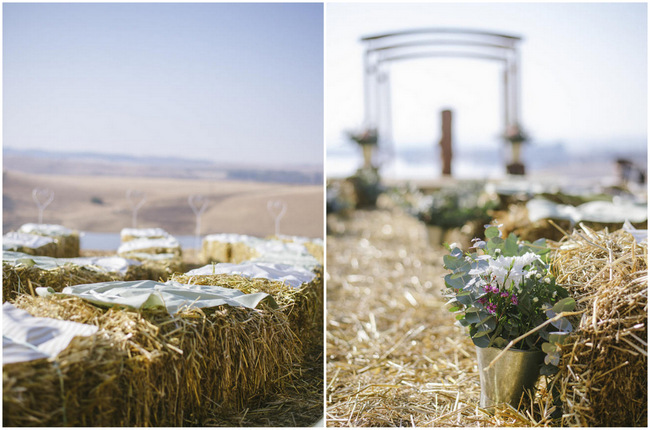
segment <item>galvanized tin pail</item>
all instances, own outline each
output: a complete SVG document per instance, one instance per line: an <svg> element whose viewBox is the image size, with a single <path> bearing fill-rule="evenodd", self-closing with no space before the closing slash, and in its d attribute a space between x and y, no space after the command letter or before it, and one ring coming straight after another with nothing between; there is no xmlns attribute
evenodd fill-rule
<svg viewBox="0 0 650 430"><path fill-rule="evenodd" d="M526 351L510 349L504 353L490 369L484 370L502 350L497 348L482 348L476 347L479 366L481 391L480 406L484 408L488 408L501 403L508 403L516 408L525 389L532 390L539 376L539 372L545 356L543 351Z"/></svg>

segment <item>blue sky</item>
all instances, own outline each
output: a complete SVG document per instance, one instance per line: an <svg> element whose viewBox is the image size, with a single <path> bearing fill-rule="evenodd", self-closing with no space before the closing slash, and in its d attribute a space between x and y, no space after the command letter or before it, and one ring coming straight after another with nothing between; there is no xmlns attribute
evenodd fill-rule
<svg viewBox="0 0 650 430"><path fill-rule="evenodd" d="M160 3L20 4L3 4L3 140L5 146L14 148L117 153L211 159L215 161L273 164L323 164L323 6L319 4L170 4Z"/></svg>
<svg viewBox="0 0 650 430"><path fill-rule="evenodd" d="M521 36L520 52L522 62L521 104L522 124L537 144L564 142L569 150L589 150L594 141L601 145L645 145L647 131L647 5L643 3L481 3L328 4L326 11L327 79L326 135L328 148L345 147L350 144L345 137L344 131L361 127L363 118L362 57L364 46L359 41L362 36L415 28L443 27L479 29ZM502 128L501 80L500 67L496 64L469 59L429 59L393 63L391 67L393 134L396 147L437 143L439 136L439 110L453 108L455 141L465 147L499 145Z"/></svg>

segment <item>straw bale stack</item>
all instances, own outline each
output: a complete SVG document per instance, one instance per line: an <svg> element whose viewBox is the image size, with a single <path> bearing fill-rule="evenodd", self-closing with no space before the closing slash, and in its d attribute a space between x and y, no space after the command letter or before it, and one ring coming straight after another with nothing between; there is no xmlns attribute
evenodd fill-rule
<svg viewBox="0 0 650 430"><path fill-rule="evenodd" d="M161 228L123 228L120 233L121 241L122 243L137 239L147 238L150 239L159 239L166 238L171 236L168 232Z"/></svg>
<svg viewBox="0 0 650 430"><path fill-rule="evenodd" d="M306 239L313 242L307 248L307 242L299 240L271 239L263 239L251 236L235 234L215 234L206 236L203 241L201 253L201 260L206 263L241 263L247 261L258 261L289 264L308 268L312 270L323 264L323 250L317 239Z"/></svg>
<svg viewBox="0 0 650 430"><path fill-rule="evenodd" d="M248 260L258 255L254 250L255 244L262 241L263 239L251 236L236 234L213 234L205 237L202 242L201 259L206 264L211 262L224 263L238 263Z"/></svg>
<svg viewBox="0 0 650 430"><path fill-rule="evenodd" d="M64 264L60 263L53 263L53 268L45 269L28 261L8 261L3 259L3 285L2 302L14 300L20 294L34 294L37 287L50 287L60 293L66 286L109 281L121 279L122 276L118 273L107 272L84 266L71 263Z"/></svg>
<svg viewBox="0 0 650 430"><path fill-rule="evenodd" d="M56 253L52 257L67 258L79 257L80 253L80 242L79 233L60 225L46 224L39 224L29 223L21 226L18 230L19 233L27 233L45 237L49 237L55 240L57 247Z"/></svg>
<svg viewBox="0 0 650 430"><path fill-rule="evenodd" d="M56 257L59 252L59 248L55 239L48 237L28 233L8 232L3 237L3 250L26 253L24 254L43 256Z"/></svg>
<svg viewBox="0 0 650 430"><path fill-rule="evenodd" d="M314 256L321 265L324 264L324 243L322 239L316 238L310 238L298 236L293 236L283 235L275 236L276 235L268 237L269 240L279 240L286 243L297 243L303 245L312 256Z"/></svg>
<svg viewBox="0 0 650 430"><path fill-rule="evenodd" d="M142 263L138 266L132 266L125 275L124 280L160 280L165 281L169 279L173 273L182 272L185 270L185 264L181 258L175 254L161 254L139 253L134 252L128 254L129 258Z"/></svg>
<svg viewBox="0 0 650 430"><path fill-rule="evenodd" d="M299 359L300 343L291 330L286 315L263 304L254 309L220 306L215 308L183 310L172 317L163 310L136 311L117 307L103 309L78 298L61 296L41 297L21 296L14 304L35 316L47 317L96 325L100 330L92 336L76 339L52 361L40 360L3 366L3 426L199 426L223 412L254 406L267 395L291 389L291 375L297 371L295 364Z"/></svg>
<svg viewBox="0 0 650 430"><path fill-rule="evenodd" d="M619 206L609 202L601 201L595 201L576 206L557 204L548 200L537 198L526 203L509 205L507 210L493 212L493 217L499 224L503 224L502 231L506 236L512 232L523 240L533 241L542 237L549 240L560 241L564 236L564 232L571 232L576 224L581 221L590 228L596 230L608 229L614 231L622 228L625 220L630 219L632 225L637 228L647 228L647 214L644 215L644 208L636 204L630 204ZM560 228L556 228L553 223L557 224Z"/></svg>
<svg viewBox="0 0 650 430"><path fill-rule="evenodd" d="M147 254L173 254L180 258L182 254L182 250L179 242L174 237L168 236L170 237L152 239L146 238L139 238L124 242L118 247L117 254L126 258L132 258L138 254L144 253Z"/></svg>
<svg viewBox="0 0 650 430"><path fill-rule="evenodd" d="M648 284L647 253L647 242L638 244L631 234L621 230L609 234L607 230L595 231L582 224L581 228L562 240L555 252L554 265L558 283L568 289L577 302L577 309L586 311L574 321L574 331L564 344L560 372L553 383L559 389L564 406L561 424L567 426L647 426L647 288Z"/></svg>
<svg viewBox="0 0 650 430"><path fill-rule="evenodd" d="M298 337L305 341L305 348L309 344L322 342L323 310L323 287L322 270L318 270L312 281L295 288L283 282L261 278L251 278L236 274L195 275L189 274L174 274L171 279L179 283L201 285L210 285L236 289L245 293L250 294L262 292L271 295L278 304L282 312L286 314L292 329Z"/></svg>

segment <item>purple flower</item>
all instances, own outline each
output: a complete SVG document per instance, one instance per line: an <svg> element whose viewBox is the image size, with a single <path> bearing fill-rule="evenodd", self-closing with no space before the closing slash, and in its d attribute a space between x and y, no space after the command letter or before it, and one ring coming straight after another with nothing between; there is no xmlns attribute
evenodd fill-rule
<svg viewBox="0 0 650 430"><path fill-rule="evenodd" d="M484 296L478 299L478 301L479 303L485 305L483 304L487 303L487 297Z"/></svg>
<svg viewBox="0 0 650 430"><path fill-rule="evenodd" d="M501 292L501 297L508 297L509 295L509 293L505 291Z"/></svg>
<svg viewBox="0 0 650 430"><path fill-rule="evenodd" d="M490 313L495 314L496 312L497 307L496 304L492 303L489 303L486 307L487 311Z"/></svg>
<svg viewBox="0 0 650 430"><path fill-rule="evenodd" d="M513 294L511 298L512 304L517 305L518 305L518 300L517 296Z"/></svg>

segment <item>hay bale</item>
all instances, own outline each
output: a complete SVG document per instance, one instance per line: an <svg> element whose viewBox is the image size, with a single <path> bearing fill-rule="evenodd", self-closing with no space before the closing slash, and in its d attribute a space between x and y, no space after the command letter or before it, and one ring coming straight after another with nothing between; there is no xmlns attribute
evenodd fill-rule
<svg viewBox="0 0 650 430"><path fill-rule="evenodd" d="M557 283L565 287L576 300L578 309L586 312L574 321L574 331L563 346L559 373L553 383L559 389L564 406L561 425L577 426L647 426L647 274L647 243L637 243L631 234L621 230L610 233L606 230L596 231L581 223L580 228L559 243L555 252L554 266Z"/></svg>
<svg viewBox="0 0 650 430"><path fill-rule="evenodd" d="M204 263L216 262L219 263L239 263L256 256L254 249L256 244L263 240L252 236L236 234L213 234L205 237L202 242L201 259Z"/></svg>
<svg viewBox="0 0 650 430"><path fill-rule="evenodd" d="M57 249L55 257L62 258L68 258L79 257L80 253L80 242L79 233L60 225L46 224L39 224L29 223L21 226L18 230L19 233L23 233L32 234L45 237L49 237L55 240L57 244Z"/></svg>
<svg viewBox="0 0 650 430"><path fill-rule="evenodd" d="M172 236L162 228L122 228L120 235L122 243L137 239L147 238L150 239L160 239L170 237Z"/></svg>
<svg viewBox="0 0 650 430"><path fill-rule="evenodd" d="M59 293L67 286L117 280L122 278L122 274L102 270L97 267L79 264L63 259L58 259L50 257L33 257L27 254L4 251L3 256L3 302L13 300L20 294L29 294L34 295L35 289L39 287L50 287Z"/></svg>
<svg viewBox="0 0 650 430"><path fill-rule="evenodd" d="M172 274L185 271L185 264L179 255L169 253L165 254L155 254L143 252L134 252L128 254L130 258L141 263L139 266L133 266L125 275L124 280L150 280L159 281L157 280L167 281Z"/></svg>
<svg viewBox="0 0 650 430"><path fill-rule="evenodd" d="M320 260L314 257L304 244L291 241L259 238L245 235L230 234L207 235L202 244L201 258L204 263L240 263L247 261L278 263L288 264L307 268L311 270L316 268L322 264L322 255Z"/></svg>
<svg viewBox="0 0 650 430"><path fill-rule="evenodd" d="M300 273L302 275L309 272L296 268L290 268L285 265L281 266L270 264L253 264L218 264L214 266L210 265L182 274L173 275L171 280L184 284L219 286L238 290L250 294L262 292L271 295L288 318L293 331L307 344L322 341L318 334L322 332L323 316L323 289L322 270L318 271L305 278L305 282L291 284L278 279L282 274ZM264 271L267 267L275 273L262 276L246 274L251 271Z"/></svg>
<svg viewBox="0 0 650 430"><path fill-rule="evenodd" d="M126 258L132 258L138 254L142 253L149 254L173 254L178 257L181 257L182 253L180 243L175 238L171 237L150 239L148 238L139 238L124 242L118 247L117 254Z"/></svg>
<svg viewBox="0 0 650 430"><path fill-rule="evenodd" d="M207 309L186 309L172 316L161 310L136 311L117 307L106 309L95 306L79 298L62 296L44 297L20 296L15 305L33 315L74 321L99 326L99 332L86 338L76 338L55 360L3 365L3 426L198 426L221 412L251 406L268 394L289 389L290 375L296 371L300 342L290 329L286 315L265 305L252 309L223 306Z"/></svg>
<svg viewBox="0 0 650 430"><path fill-rule="evenodd" d="M3 251L8 251L21 252L26 254L42 256L56 257L59 252L57 243L54 238L36 235L27 233L9 232L3 236Z"/></svg>
<svg viewBox="0 0 650 430"><path fill-rule="evenodd" d="M324 241L319 238L310 238L299 236L278 235L280 236L271 236L266 239L273 240L278 240L287 243L295 243L303 245L310 254L315 257L320 264L324 264Z"/></svg>

